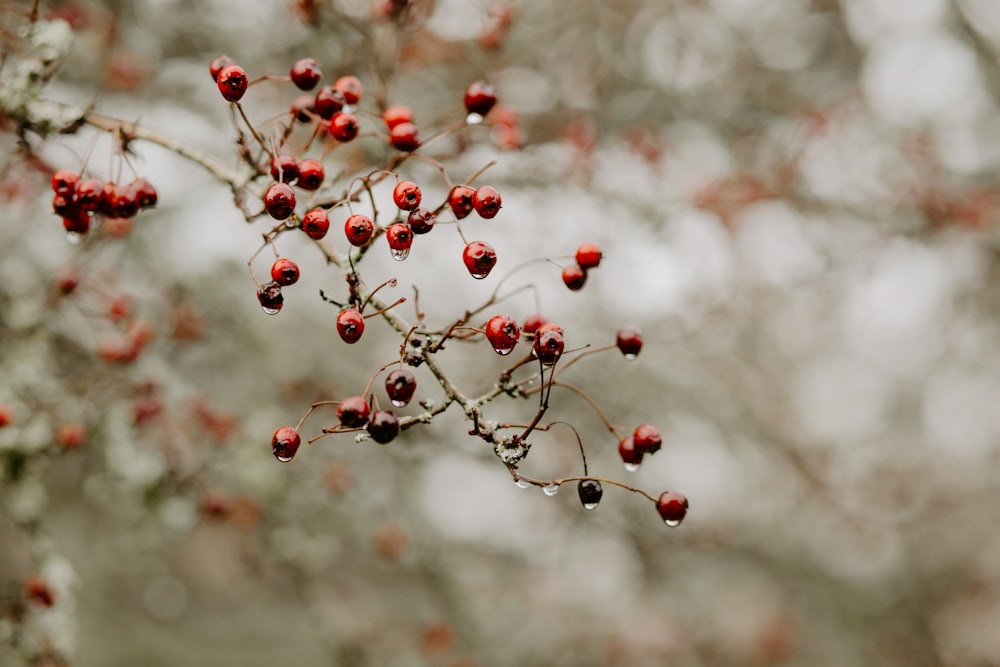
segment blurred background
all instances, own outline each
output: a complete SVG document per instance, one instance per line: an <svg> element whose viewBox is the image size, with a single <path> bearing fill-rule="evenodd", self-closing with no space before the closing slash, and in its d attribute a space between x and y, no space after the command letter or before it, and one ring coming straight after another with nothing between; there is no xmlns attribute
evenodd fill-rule
<svg viewBox="0 0 1000 667"><path fill-rule="evenodd" d="M618 425L655 424L665 436L663 450L633 474L622 469L614 439L580 397L555 390L548 418L570 420L581 432L591 471L650 491L681 489L692 505L684 525L668 529L643 498L608 486L599 509L586 513L570 487L553 497L514 485L506 469L454 413L382 447L338 435L305 447L289 465L275 462L267 443L275 427L296 422L312 401L359 393L373 372L398 354L399 338L376 319L351 349L335 336L335 309L317 291L343 294L343 280L312 245L284 235L278 245L304 272L276 318L262 315L246 266L269 223L246 223L229 188L169 150L135 141L131 163L160 190L157 209L139 214L128 234L69 245L49 202L51 169L78 167L89 149L91 171L112 178L114 142L92 129L42 140L0 117L0 402L12 417L0 431L0 665L420 665L448 667L595 665L1000 665L1000 409L997 302L1000 135L1000 5L992 0L469 0L240 2L233 0L43 1L40 16L70 22L73 46L43 96L143 124L237 166L229 112L206 71L209 60L225 52L256 76L285 74L296 58L314 56L328 79L355 73L367 87L362 109L409 104L425 136L462 116L462 92L477 78L494 83L501 103L483 125L428 149L458 182L495 159L478 181L499 188L505 206L494 221L469 221L466 231L495 245L500 260L489 280L473 282L457 260L464 243L447 228L417 239L406 263L373 250L362 268L368 285L397 277L392 299L420 288L420 308L442 323L489 296L501 276L528 258L565 258L584 240L600 243L606 257L579 293L565 289L553 264L533 264L509 283L535 285L502 306L519 321L538 310L566 328L568 347L608 344L623 325L642 328L646 345L636 361L598 354L566 371ZM488 391L504 363L482 342L448 347L440 362L470 395ZM540 478L580 474L580 458L571 433L538 433L522 470ZM327 157L327 174L340 189L391 154L364 136ZM24 58L25 1L0 11L8 84ZM255 123L284 113L297 90L275 82L253 87L243 102ZM134 363L110 363L107 350L141 320L155 335ZM448 190L434 166L410 160L399 171L440 202ZM49 608L25 599L25 580L40 575L56 597ZM530 420L534 404L510 401L492 407L496 418ZM431 376L418 373L418 397L441 398ZM302 432L315 435L335 417L321 411ZM391 187L375 191L388 208Z"/></svg>

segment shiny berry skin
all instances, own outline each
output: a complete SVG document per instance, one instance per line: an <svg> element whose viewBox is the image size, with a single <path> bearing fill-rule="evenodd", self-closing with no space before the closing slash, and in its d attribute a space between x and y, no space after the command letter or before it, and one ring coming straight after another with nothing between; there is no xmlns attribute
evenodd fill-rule
<svg viewBox="0 0 1000 667"><path fill-rule="evenodd" d="M647 424L643 424L635 428L633 435L635 448L645 454L654 454L662 447L662 437L659 431L654 426Z"/></svg>
<svg viewBox="0 0 1000 667"><path fill-rule="evenodd" d="M100 212L108 217L124 219L134 217L139 209L138 194L136 190L130 186L110 183L105 185L103 192L103 197Z"/></svg>
<svg viewBox="0 0 1000 667"><path fill-rule="evenodd" d="M500 193L494 187L486 185L479 188L472 194L472 205L481 218L490 219L495 217L499 211L502 205Z"/></svg>
<svg viewBox="0 0 1000 667"><path fill-rule="evenodd" d="M369 422L370 409L368 404L362 396L352 396L341 401L337 411L337 416L343 426L350 428L360 428L365 426Z"/></svg>
<svg viewBox="0 0 1000 667"><path fill-rule="evenodd" d="M405 369L397 369L390 372L387 376L385 382L385 390L391 401L395 407L402 407L408 404L414 394L417 387L416 379L412 373Z"/></svg>
<svg viewBox="0 0 1000 667"><path fill-rule="evenodd" d="M393 126L390 130L390 143L399 150L409 152L416 150L420 145L419 133L415 125L407 122L403 122Z"/></svg>
<svg viewBox="0 0 1000 667"><path fill-rule="evenodd" d="M326 212L319 208L309 210L302 219L301 226L306 235L310 238L316 240L324 238L328 231L330 224L328 216Z"/></svg>
<svg viewBox="0 0 1000 667"><path fill-rule="evenodd" d="M386 410L379 410L372 413L367 425L366 430L374 441L381 444L386 444L394 439L399 434L399 420L393 412Z"/></svg>
<svg viewBox="0 0 1000 667"><path fill-rule="evenodd" d="M448 197L448 203L453 213L457 219L462 219L468 216L474 210L473 199L475 192L472 188L462 185L458 185L451 190Z"/></svg>
<svg viewBox="0 0 1000 667"><path fill-rule="evenodd" d="M325 177L325 171L323 166L319 161L312 159L307 159L299 162L299 175L297 185L306 190L317 190L322 184Z"/></svg>
<svg viewBox="0 0 1000 667"><path fill-rule="evenodd" d="M317 92L313 103L315 113L325 120L330 120L334 115L342 110L345 104L345 100L343 94L331 86L325 86Z"/></svg>
<svg viewBox="0 0 1000 667"><path fill-rule="evenodd" d="M294 210L296 203L296 197L294 192L290 186L285 183L277 182L269 186L264 195L264 205L266 210L271 217L277 220L284 220L288 218Z"/></svg>
<svg viewBox="0 0 1000 667"><path fill-rule="evenodd" d="M288 426L277 428L272 437L272 450L273 454L279 461L286 462L291 460L295 455L301 444L301 436L295 428Z"/></svg>
<svg viewBox="0 0 1000 667"><path fill-rule="evenodd" d="M407 222L414 234L426 234L432 230L436 221L436 216L433 211L425 208L416 208L408 214Z"/></svg>
<svg viewBox="0 0 1000 667"><path fill-rule="evenodd" d="M485 328L486 336L496 353L502 356L508 354L515 348L520 336L520 329L515 321L507 315L495 315L488 320Z"/></svg>
<svg viewBox="0 0 1000 667"><path fill-rule="evenodd" d="M339 335L344 342L350 344L356 343L363 335L365 327L364 317L356 308L349 308L340 312L336 321L336 327Z"/></svg>
<svg viewBox="0 0 1000 667"><path fill-rule="evenodd" d="M232 102L238 102L244 95L248 86L248 78L245 70L241 67L237 65L230 65L221 70L217 79L218 88L225 100Z"/></svg>
<svg viewBox="0 0 1000 667"><path fill-rule="evenodd" d="M581 480L578 485L578 493L581 503L585 509L591 510L596 508L603 496L603 490L600 482L593 480Z"/></svg>
<svg viewBox="0 0 1000 667"><path fill-rule="evenodd" d="M314 96L310 95L300 95L294 99L290 107L289 111L300 123L307 123L311 121L315 113Z"/></svg>
<svg viewBox="0 0 1000 667"><path fill-rule="evenodd" d="M410 249L413 239L413 235L412 231L406 223L393 223L386 231L386 237L392 251L394 251L394 257L401 259L405 259L405 253ZM404 256L399 257L400 253Z"/></svg>
<svg viewBox="0 0 1000 667"><path fill-rule="evenodd" d="M580 245L577 250L575 256L576 262L582 269L587 270L598 266L602 258L602 252L598 244L587 242Z"/></svg>
<svg viewBox="0 0 1000 667"><path fill-rule="evenodd" d="M257 293L258 299L261 306L268 314L276 314L283 306L283 296L280 285L274 281L260 286Z"/></svg>
<svg viewBox="0 0 1000 667"><path fill-rule="evenodd" d="M74 209L62 217L63 225L66 232L81 235L85 234L90 231L91 221L90 215L79 209Z"/></svg>
<svg viewBox="0 0 1000 667"><path fill-rule="evenodd" d="M87 178L79 182L76 189L75 200L77 207L81 210L89 212L93 212L97 211L101 203L104 184L99 179L93 178Z"/></svg>
<svg viewBox="0 0 1000 667"><path fill-rule="evenodd" d="M319 82L322 78L322 71L316 60L312 58L304 58L295 62L290 69L290 77L295 86L301 90L306 91L312 90Z"/></svg>
<svg viewBox="0 0 1000 667"><path fill-rule="evenodd" d="M618 348L627 359L633 359L638 355L642 348L643 344L643 339L639 331L632 327L627 327L617 331L616 344Z"/></svg>
<svg viewBox="0 0 1000 667"><path fill-rule="evenodd" d="M496 103L497 99L493 86L483 81L477 81L470 84L465 91L464 102L466 109L469 113L475 113L481 116L486 116Z"/></svg>
<svg viewBox="0 0 1000 667"><path fill-rule="evenodd" d="M356 116L352 114L343 112L339 112L330 120L329 129L331 135L338 141L342 143L346 143L351 141L357 137L360 129Z"/></svg>
<svg viewBox="0 0 1000 667"><path fill-rule="evenodd" d="M52 208L54 213L61 216L66 216L80 210L71 196L68 196L60 194L54 194L52 201Z"/></svg>
<svg viewBox="0 0 1000 667"><path fill-rule="evenodd" d="M522 327L522 332L526 334L533 334L537 332L540 327L546 323L545 318L540 314L536 313L526 318Z"/></svg>
<svg viewBox="0 0 1000 667"><path fill-rule="evenodd" d="M557 362L564 350L564 343L563 330L555 324L548 323L541 326L535 334L533 349L534 353L543 365L552 365Z"/></svg>
<svg viewBox="0 0 1000 667"><path fill-rule="evenodd" d="M54 172L51 182L52 189L55 193L67 196L72 196L75 192L80 179L78 173L71 170L65 169L61 169Z"/></svg>
<svg viewBox="0 0 1000 667"><path fill-rule="evenodd" d="M467 245L463 252L463 261L467 269L472 276L477 279L483 279L489 274L495 265L497 260L496 253L492 246L484 242L478 241L473 241Z"/></svg>
<svg viewBox="0 0 1000 667"><path fill-rule="evenodd" d="M271 276L273 281L283 286L292 285L298 281L300 274L299 268L295 262L287 258L279 258L273 264L271 268Z"/></svg>
<svg viewBox="0 0 1000 667"><path fill-rule="evenodd" d="M677 526L682 522L686 515L689 508L688 500L684 494L676 491L665 491L659 497L656 503L657 510L662 520L669 526Z"/></svg>
<svg viewBox="0 0 1000 667"><path fill-rule="evenodd" d="M583 288L585 284L587 275L585 270L576 264L571 264L563 268L562 273L562 279L564 283L570 290L577 291Z"/></svg>
<svg viewBox="0 0 1000 667"><path fill-rule="evenodd" d="M413 116L412 111L408 106L400 105L396 105L386 108L383 112L382 117L388 129L391 129L402 123L413 123Z"/></svg>
<svg viewBox="0 0 1000 667"><path fill-rule="evenodd" d="M356 77L348 74L337 79L333 85L335 89L341 92L347 104L352 105L358 104L363 94L363 87L361 81Z"/></svg>
<svg viewBox="0 0 1000 667"><path fill-rule="evenodd" d="M372 237L374 229L374 225L371 219L364 215L360 214L352 214L346 219L344 229L345 235L350 244L357 247L361 247L367 244Z"/></svg>
<svg viewBox="0 0 1000 667"><path fill-rule="evenodd" d="M623 462L627 466L638 466L641 462L645 452L636 448L633 436L628 436L620 440L618 447L619 455Z"/></svg>
<svg viewBox="0 0 1000 667"><path fill-rule="evenodd" d="M210 73L212 80L217 82L221 71L227 67L235 64L235 62L229 57L225 55L219 55L210 62L209 67Z"/></svg>
<svg viewBox="0 0 1000 667"><path fill-rule="evenodd" d="M299 178L299 166L294 157L284 154L272 158L270 165L270 174L275 181L292 184Z"/></svg>
<svg viewBox="0 0 1000 667"><path fill-rule="evenodd" d="M129 186L135 190L138 204L141 209L154 207L158 201L158 193L154 186L145 178L136 178Z"/></svg>
<svg viewBox="0 0 1000 667"><path fill-rule="evenodd" d="M405 180L397 183L393 192L393 200L397 207L402 210L411 211L418 207L422 198L422 194L420 189L414 182Z"/></svg>

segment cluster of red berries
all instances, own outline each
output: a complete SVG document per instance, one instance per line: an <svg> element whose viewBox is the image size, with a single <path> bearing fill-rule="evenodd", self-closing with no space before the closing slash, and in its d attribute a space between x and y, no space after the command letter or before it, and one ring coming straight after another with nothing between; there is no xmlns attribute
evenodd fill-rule
<svg viewBox="0 0 1000 667"><path fill-rule="evenodd" d="M579 291L585 284L588 270L596 267L600 264L603 254L599 246L594 243L587 242L580 245L577 250L575 256L576 262L563 268L562 273L562 279L564 283L570 290Z"/></svg>
<svg viewBox="0 0 1000 667"><path fill-rule="evenodd" d="M273 263L270 271L271 281L258 287L258 299L263 310L269 314L275 314L281 310L284 298L282 292L282 287L293 285L299 280L300 272L298 265L292 260L287 258L278 258Z"/></svg>
<svg viewBox="0 0 1000 667"><path fill-rule="evenodd" d="M79 240L91 230L93 216L100 214L108 219L131 219L141 210L156 206L158 194L154 186L145 178L138 178L127 184L104 182L96 178L81 178L80 173L67 169L60 169L53 174L51 185L54 194L52 202L53 211L62 218L64 227L72 240Z"/></svg>

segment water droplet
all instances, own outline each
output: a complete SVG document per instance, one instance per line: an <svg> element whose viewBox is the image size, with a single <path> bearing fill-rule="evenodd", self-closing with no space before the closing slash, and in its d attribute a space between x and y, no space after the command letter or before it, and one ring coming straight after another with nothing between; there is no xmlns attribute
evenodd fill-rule
<svg viewBox="0 0 1000 667"><path fill-rule="evenodd" d="M403 261L408 257L410 250L409 248L404 248L402 249L391 249L390 251L392 258L398 261Z"/></svg>
<svg viewBox="0 0 1000 667"><path fill-rule="evenodd" d="M467 115L466 120L466 124L471 125L475 125L480 124L484 121L484 117L478 113L472 112Z"/></svg>
<svg viewBox="0 0 1000 667"><path fill-rule="evenodd" d="M633 360L637 358L637 354L625 354L624 356L626 360Z"/></svg>
<svg viewBox="0 0 1000 667"><path fill-rule="evenodd" d="M66 233L66 238L68 242L72 245L79 245L83 242L87 235L76 232L71 231Z"/></svg>
<svg viewBox="0 0 1000 667"><path fill-rule="evenodd" d="M547 496L551 497L556 495L559 490L559 484L550 484L543 487L543 493Z"/></svg>
<svg viewBox="0 0 1000 667"><path fill-rule="evenodd" d="M280 308L271 308L264 306L262 306L262 308L263 312L269 315L273 315L277 314L280 310Z"/></svg>
<svg viewBox="0 0 1000 667"><path fill-rule="evenodd" d="M515 485L519 488L523 488L521 489L527 488L531 486L531 483L522 479L518 479L515 481Z"/></svg>
<svg viewBox="0 0 1000 667"><path fill-rule="evenodd" d="M499 355L503 356L507 355L513 351L513 348L494 347L494 351Z"/></svg>
<svg viewBox="0 0 1000 667"><path fill-rule="evenodd" d="M585 510L593 510L598 507L598 503L594 502L596 503L583 503L583 506Z"/></svg>
<svg viewBox="0 0 1000 667"><path fill-rule="evenodd" d="M629 472L635 472L640 468L640 464L636 463L625 463L624 468Z"/></svg>
<svg viewBox="0 0 1000 667"><path fill-rule="evenodd" d="M283 455L275 453L275 457L278 461L283 462L287 462L291 461L293 457L287 454ZM266 308L265 311L266 313Z"/></svg>
<svg viewBox="0 0 1000 667"><path fill-rule="evenodd" d="M471 273L471 276L475 279L480 280L485 278L488 274L488 272L486 273Z"/></svg>
<svg viewBox="0 0 1000 667"><path fill-rule="evenodd" d="M669 527L676 527L680 525L682 521L683 520L665 520L664 523Z"/></svg>
<svg viewBox="0 0 1000 667"><path fill-rule="evenodd" d="M391 399L391 404L395 407L399 408L404 407L407 405L407 401L403 401L394 399Z"/></svg>

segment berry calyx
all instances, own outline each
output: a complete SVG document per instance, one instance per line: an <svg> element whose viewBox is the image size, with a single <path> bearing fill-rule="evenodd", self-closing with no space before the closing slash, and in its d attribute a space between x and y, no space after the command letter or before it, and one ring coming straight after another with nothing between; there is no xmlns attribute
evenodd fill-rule
<svg viewBox="0 0 1000 667"><path fill-rule="evenodd" d="M272 450L273 454L278 461L287 462L293 458L300 447L301 441L300 435L296 429L290 426L285 426L277 429L274 433L272 439Z"/></svg>
<svg viewBox="0 0 1000 667"><path fill-rule="evenodd" d="M417 208L421 202L422 196L421 190L416 184L411 181L404 180L397 183L393 192L393 200L397 207L402 210L411 211Z"/></svg>
<svg viewBox="0 0 1000 667"><path fill-rule="evenodd" d="M344 342L350 344L356 343L363 335L365 327L364 317L356 308L349 308L339 312L336 322L336 327L339 335Z"/></svg>
<svg viewBox="0 0 1000 667"><path fill-rule="evenodd" d="M540 327L546 323L545 318L540 314L536 313L527 317L522 326L522 332L528 334L533 334L537 332Z"/></svg>
<svg viewBox="0 0 1000 667"><path fill-rule="evenodd" d="M645 452L636 448L633 436L628 436L620 440L618 447L619 455L628 471L636 471L641 463Z"/></svg>
<svg viewBox="0 0 1000 667"><path fill-rule="evenodd" d="M414 234L425 234L431 231L436 221L436 216L434 212L425 208L416 208L410 212L407 219L407 223Z"/></svg>
<svg viewBox="0 0 1000 667"><path fill-rule="evenodd" d="M310 238L316 240L322 239L327 234L330 224L328 216L324 210L319 208L309 210L302 219L301 226L306 235Z"/></svg>
<svg viewBox="0 0 1000 667"><path fill-rule="evenodd" d="M287 258L279 258L273 264L271 268L271 274L273 281L283 286L292 285L298 281L300 274L299 268L295 262Z"/></svg>
<svg viewBox="0 0 1000 667"><path fill-rule="evenodd" d="M491 219L495 217L499 211L502 205L500 193L494 187L486 185L479 188L472 194L472 204L477 213L483 218L487 219Z"/></svg>
<svg viewBox="0 0 1000 667"><path fill-rule="evenodd" d="M626 358L630 360L636 358L643 346L643 339L640 332L635 328L631 327L627 327L617 331L616 344L618 348Z"/></svg>
<svg viewBox="0 0 1000 667"><path fill-rule="evenodd" d="M597 267L602 259L602 252L598 244L587 242L580 245L576 251L575 258L578 265L585 270Z"/></svg>
<svg viewBox="0 0 1000 667"><path fill-rule="evenodd" d="M402 151L409 152L416 150L420 145L419 133L415 125L409 122L401 122L390 128L390 143L397 149Z"/></svg>
<svg viewBox="0 0 1000 667"><path fill-rule="evenodd" d="M603 490L600 482L593 480L581 480L578 485L578 494L584 509L591 510L595 509L601 501L603 494Z"/></svg>
<svg viewBox="0 0 1000 667"><path fill-rule="evenodd" d="M654 454L662 447L662 437L659 431L654 426L647 424L637 426L633 433L635 448L645 454Z"/></svg>
<svg viewBox="0 0 1000 667"><path fill-rule="evenodd" d="M385 383L385 387L386 393L395 407L402 407L408 404L412 398L417 387L416 380L412 372L405 369L397 369L392 371L386 376Z"/></svg>
<svg viewBox="0 0 1000 667"><path fill-rule="evenodd" d="M296 197L294 191L287 183L277 182L269 186L264 195L264 205L266 210L271 217L277 220L284 220L288 218L294 210L296 203Z"/></svg>
<svg viewBox="0 0 1000 667"><path fill-rule="evenodd" d="M306 190L317 190L322 184L325 177L325 171L322 163L314 159L306 159L299 163L298 168L299 169L298 186Z"/></svg>
<svg viewBox="0 0 1000 667"><path fill-rule="evenodd" d="M334 84L334 88L341 92L347 104L351 105L355 105L359 103L363 93L363 87L361 81L356 77L352 75L347 75L337 79Z"/></svg>
<svg viewBox="0 0 1000 667"><path fill-rule="evenodd" d="M344 229L345 235L350 244L354 246L359 247L366 245L370 240L373 234L374 228L373 220L362 214L352 214L346 219Z"/></svg>
<svg viewBox="0 0 1000 667"><path fill-rule="evenodd" d="M209 69L212 80L217 82L221 71L227 67L235 64L235 62L229 57L225 55L219 55L211 60L209 64Z"/></svg>
<svg viewBox="0 0 1000 667"><path fill-rule="evenodd" d="M563 330L559 326L552 323L548 323L541 326L536 333L534 339L533 350L536 356L543 365L553 365L557 362L564 350L564 343Z"/></svg>
<svg viewBox="0 0 1000 667"><path fill-rule="evenodd" d="M408 225L404 223L393 223L386 231L386 237L389 244L392 257L400 262L407 258L413 240L413 235L412 231Z"/></svg>
<svg viewBox="0 0 1000 667"><path fill-rule="evenodd" d="M587 275L585 270L576 264L572 264L563 268L562 273L562 279L565 285L572 291L579 291L585 284Z"/></svg>
<svg viewBox="0 0 1000 667"><path fill-rule="evenodd" d="M467 88L464 95L464 103L468 113L473 113L483 116L487 115L494 106L497 100L494 87L483 81L477 81L470 84Z"/></svg>
<svg viewBox="0 0 1000 667"><path fill-rule="evenodd" d="M319 82L322 78L322 71L316 60L312 58L304 58L295 62L290 69L290 77L295 86L304 91L312 90Z"/></svg>
<svg viewBox="0 0 1000 667"><path fill-rule="evenodd" d="M270 165L270 175L276 181L291 184L295 182L299 176L299 166L294 157L290 155L284 154L272 158Z"/></svg>
<svg viewBox="0 0 1000 667"><path fill-rule="evenodd" d="M217 85L220 92L224 99L231 102L238 102L244 95L248 86L248 78L245 70L241 67L237 65L229 65L221 70L217 78Z"/></svg>
<svg viewBox="0 0 1000 667"><path fill-rule="evenodd" d="M357 119L353 114L341 112L334 115L330 122L330 134L338 141L342 143L346 143L351 141L357 137L360 127Z"/></svg>
<svg viewBox="0 0 1000 667"><path fill-rule="evenodd" d="M394 439L399 432L399 420L393 412L386 410L379 410L372 413L367 425L366 430L374 441L381 444L386 444Z"/></svg>
<svg viewBox="0 0 1000 667"><path fill-rule="evenodd" d="M680 524L684 519L689 508L688 500L684 494L676 491L664 491L657 500L656 507L659 515L668 526L674 527Z"/></svg>
<svg viewBox="0 0 1000 667"><path fill-rule="evenodd" d="M51 182L52 190L57 194L71 197L75 192L80 179L77 172L67 169L61 169L54 172Z"/></svg>
<svg viewBox="0 0 1000 667"><path fill-rule="evenodd" d="M496 253L492 246L484 242L478 241L473 241L466 246L463 252L463 261L472 278L483 279L489 274L495 265L497 260Z"/></svg>
<svg viewBox="0 0 1000 667"><path fill-rule="evenodd" d="M386 108L383 112L382 117L388 129L391 130L398 125L404 123L413 123L413 116L412 111L408 106L402 105L397 105Z"/></svg>
<svg viewBox="0 0 1000 667"><path fill-rule="evenodd" d="M472 188L462 185L456 185L450 192L448 198L448 204L457 219L462 219L468 216L474 210L473 199L475 192Z"/></svg>
<svg viewBox="0 0 1000 667"><path fill-rule="evenodd" d="M509 354L515 348L520 336L520 329L515 321L507 315L495 315L488 320L485 328L486 336L496 353L502 356Z"/></svg>
<svg viewBox="0 0 1000 667"><path fill-rule="evenodd" d="M337 416L341 424L348 428L360 428L365 426L369 422L370 409L366 400L361 396L353 396L347 398L340 402L337 412Z"/></svg>
<svg viewBox="0 0 1000 667"><path fill-rule="evenodd" d="M336 114L342 110L346 102L343 94L331 86L323 86L317 93L314 99L313 104L315 113L325 120L329 120Z"/></svg>
<svg viewBox="0 0 1000 667"><path fill-rule="evenodd" d="M257 293L259 302L264 312L271 315L277 314L283 306L283 297L280 284L273 281L260 286Z"/></svg>

